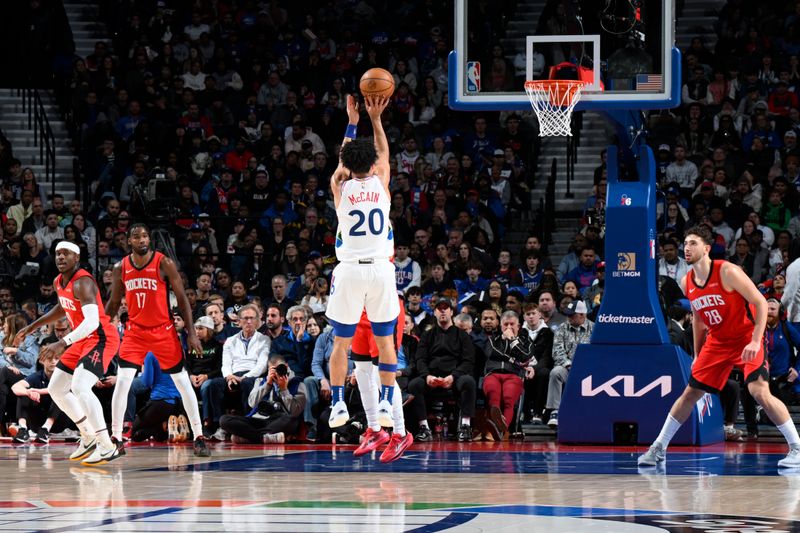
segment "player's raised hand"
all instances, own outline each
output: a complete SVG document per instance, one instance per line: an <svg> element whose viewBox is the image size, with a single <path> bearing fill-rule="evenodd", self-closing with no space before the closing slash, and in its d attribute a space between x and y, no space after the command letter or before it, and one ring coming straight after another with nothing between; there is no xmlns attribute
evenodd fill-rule
<svg viewBox="0 0 800 533"><path fill-rule="evenodd" d="M349 124L358 124L360 116L358 103L356 99L353 95L347 95L346 100L347 112Z"/></svg>
<svg viewBox="0 0 800 533"><path fill-rule="evenodd" d="M390 97L373 96L365 96L365 105L368 114L372 120L379 120L383 112L390 102Z"/></svg>
<svg viewBox="0 0 800 533"><path fill-rule="evenodd" d="M759 351L761 347L761 342L752 341L747 344L743 350L742 355L742 359L745 363L754 360Z"/></svg>

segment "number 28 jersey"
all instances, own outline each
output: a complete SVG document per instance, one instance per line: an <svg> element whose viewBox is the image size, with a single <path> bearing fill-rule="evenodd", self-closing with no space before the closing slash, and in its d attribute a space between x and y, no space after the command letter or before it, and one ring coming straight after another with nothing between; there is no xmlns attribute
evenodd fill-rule
<svg viewBox="0 0 800 533"><path fill-rule="evenodd" d="M394 246L393 233L389 217L390 201L379 177L374 175L363 179L353 178L344 182L341 187L341 198L337 208L338 230L336 241L336 255L339 261L350 262L364 259L381 258L388 259L394 255Z"/></svg>
<svg viewBox="0 0 800 533"><path fill-rule="evenodd" d="M125 295L128 311L129 321L133 324L140 327L155 327L173 323L169 305L169 293L167 283L161 279L160 270L160 264L164 256L159 252L155 251L150 261L142 268L136 267L131 261L130 256L126 256L121 262L122 280L125 290Z"/></svg>
<svg viewBox="0 0 800 533"><path fill-rule="evenodd" d="M704 286L698 285L694 279L694 274L691 269L686 276L686 284L687 296L691 304L695 319L699 318L708 327L708 341L718 344L741 344L742 341L749 342L754 329L754 315L749 303L742 295L735 291L728 291L723 287L721 277L721 269L725 261L713 259L709 276Z"/></svg>

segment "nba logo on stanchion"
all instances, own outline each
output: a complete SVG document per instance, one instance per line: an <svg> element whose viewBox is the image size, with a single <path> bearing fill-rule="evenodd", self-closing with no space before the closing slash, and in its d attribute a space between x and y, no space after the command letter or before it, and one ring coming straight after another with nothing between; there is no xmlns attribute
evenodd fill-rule
<svg viewBox="0 0 800 533"><path fill-rule="evenodd" d="M472 92L480 92L481 88L481 81L480 62L467 62L467 91Z"/></svg>

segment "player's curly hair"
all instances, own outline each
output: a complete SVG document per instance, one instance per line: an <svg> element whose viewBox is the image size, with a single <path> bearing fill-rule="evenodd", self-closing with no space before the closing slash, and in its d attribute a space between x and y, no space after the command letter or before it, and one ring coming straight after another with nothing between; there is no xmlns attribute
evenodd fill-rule
<svg viewBox="0 0 800 533"><path fill-rule="evenodd" d="M369 171L377 160L377 152L372 139L364 138L355 139L343 146L341 150L341 160L345 168L356 174L363 174Z"/></svg>
<svg viewBox="0 0 800 533"><path fill-rule="evenodd" d="M713 235L711 231L706 224L699 224L689 228L685 231L684 236L693 235L700 237L706 245L712 245L714 241Z"/></svg>
<svg viewBox="0 0 800 533"><path fill-rule="evenodd" d="M140 222L136 222L129 227L127 233L126 237L131 237L132 234L134 230L142 228L148 233L148 236L150 234L150 230L148 226L144 223Z"/></svg>

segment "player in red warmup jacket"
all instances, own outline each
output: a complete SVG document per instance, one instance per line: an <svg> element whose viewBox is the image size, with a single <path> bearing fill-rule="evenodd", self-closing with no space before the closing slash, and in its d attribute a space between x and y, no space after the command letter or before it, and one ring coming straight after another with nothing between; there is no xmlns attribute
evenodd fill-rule
<svg viewBox="0 0 800 533"><path fill-rule="evenodd" d="M367 420L368 427L359 446L353 454L358 457L370 453L388 442L387 447L381 455L380 461L386 463L398 460L413 442L413 437L405 428L402 403L402 394L396 383L392 402L394 426L391 437L379 424L377 413L380 382L378 372L379 352L366 311L362 313L361 318L357 326L351 347L351 357L355 363L355 374ZM398 352L401 348L405 319L405 311L402 298L399 298L400 309L395 331L395 347Z"/></svg>
<svg viewBox="0 0 800 533"><path fill-rule="evenodd" d="M72 328L71 332L59 341L44 346L39 354L41 358L62 354L48 386L48 392L57 406L75 422L81 433L81 440L78 447L70 456L70 460L79 460L88 466L102 465L118 457L122 452L109 438L101 404L91 389L102 378L119 348L119 336L104 309L97 284L92 275L79 267L80 248L72 242L63 241L56 245L55 255L56 264L59 274L53 283L59 302L46 314L19 331L13 342L18 346L26 336L40 327L57 321L66 316Z"/></svg>
<svg viewBox="0 0 800 533"><path fill-rule="evenodd" d="M159 252L150 249L150 231L146 225L137 222L128 229L128 241L132 252L113 267L111 293L107 306L110 316L116 315L124 293L128 309L128 317L120 351L120 362L115 389L112 399L112 433L114 438L121 442L124 414L131 385L148 352L153 352L163 372L170 374L179 392L194 435L194 452L196 456L209 457L210 452L204 441L197 399L187 372L184 368L182 348L174 327L169 301L170 288L176 297L178 308L185 322L190 350L202 353L202 347L194 329L191 308L184 291L182 280L173 261Z"/></svg>
<svg viewBox="0 0 800 533"><path fill-rule="evenodd" d="M666 448L678 429L688 418L695 405L707 392L719 394L733 368L738 367L743 370L749 392L762 407L791 446L788 455L777 463L779 467L800 467L800 437L785 405L771 394L768 381L769 377L764 352L763 338L767 317L767 301L740 267L724 261L710 259L709 254L713 237L708 227L701 225L687 230L684 243L685 258L691 269L681 281L681 288L690 301L693 312L694 353L698 355L692 367L690 381L680 398L674 404L657 439L647 452L638 458L638 464L642 466L655 466L666 459Z"/></svg>

